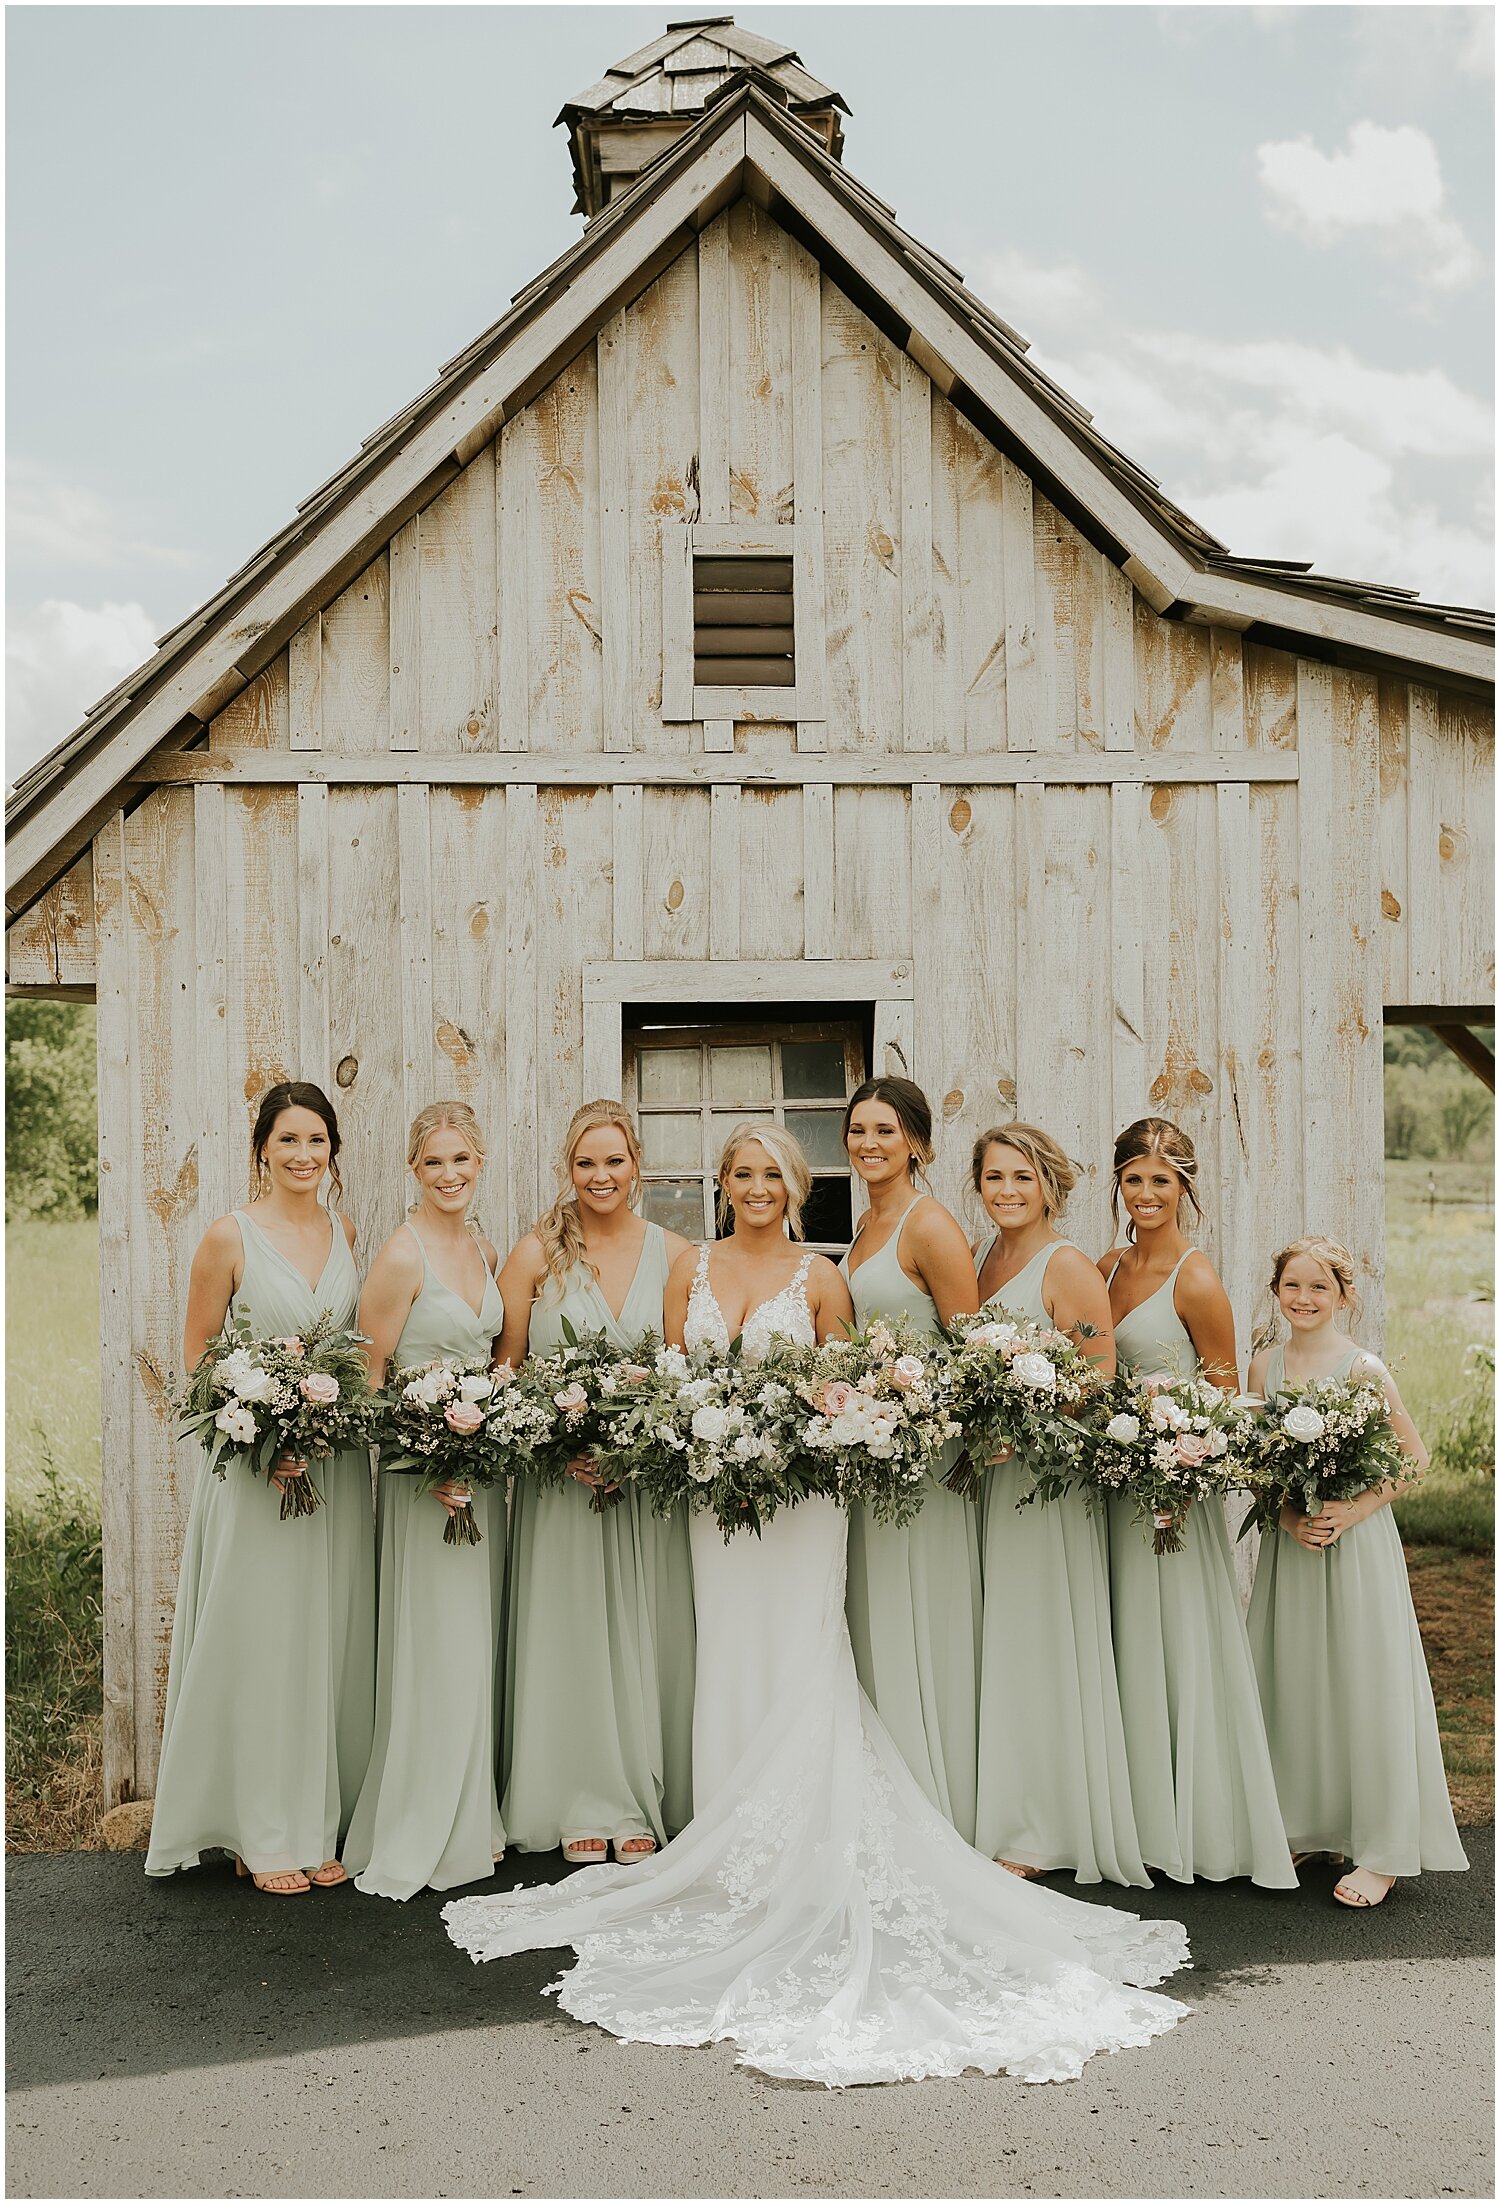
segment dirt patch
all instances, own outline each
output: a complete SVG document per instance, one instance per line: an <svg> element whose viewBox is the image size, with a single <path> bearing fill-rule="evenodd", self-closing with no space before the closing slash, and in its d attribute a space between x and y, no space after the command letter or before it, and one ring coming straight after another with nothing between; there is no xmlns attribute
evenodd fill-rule
<svg viewBox="0 0 1500 2204"><path fill-rule="evenodd" d="M1451 1797L1457 1822L1470 1826L1493 1821L1495 1810L1494 1749L1494 1565L1492 1555L1461 1552L1448 1547L1421 1545L1405 1549L1411 1587L1432 1681Z"/></svg>

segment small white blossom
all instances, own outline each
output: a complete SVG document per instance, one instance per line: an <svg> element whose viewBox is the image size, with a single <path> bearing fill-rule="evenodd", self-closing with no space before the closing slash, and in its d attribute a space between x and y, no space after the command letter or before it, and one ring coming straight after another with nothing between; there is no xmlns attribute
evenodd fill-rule
<svg viewBox="0 0 1500 2204"><path fill-rule="evenodd" d="M237 1445L249 1445L255 1441L257 1429L255 1419L248 1409L235 1405L227 1405L218 1411L214 1419L216 1427L222 1431Z"/></svg>

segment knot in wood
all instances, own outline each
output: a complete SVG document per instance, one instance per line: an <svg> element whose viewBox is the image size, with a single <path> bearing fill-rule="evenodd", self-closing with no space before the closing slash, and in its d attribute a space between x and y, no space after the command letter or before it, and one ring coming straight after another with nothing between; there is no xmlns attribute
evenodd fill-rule
<svg viewBox="0 0 1500 2204"><path fill-rule="evenodd" d="M963 1106L965 1097L962 1090L954 1089L945 1094L943 1102L943 1111L945 1120L950 1120L957 1115Z"/></svg>
<svg viewBox="0 0 1500 2204"><path fill-rule="evenodd" d="M962 834L970 825L972 818L972 807L966 798L958 797L951 807L949 815L949 826L955 834Z"/></svg>
<svg viewBox="0 0 1500 2204"><path fill-rule="evenodd" d="M359 1065L357 1057L349 1054L340 1059L335 1072L335 1081L340 1089L347 1090L353 1085L358 1075Z"/></svg>

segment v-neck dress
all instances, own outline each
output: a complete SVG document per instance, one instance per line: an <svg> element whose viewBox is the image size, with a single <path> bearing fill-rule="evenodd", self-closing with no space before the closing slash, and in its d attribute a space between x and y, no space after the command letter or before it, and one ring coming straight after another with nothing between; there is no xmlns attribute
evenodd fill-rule
<svg viewBox="0 0 1500 2204"><path fill-rule="evenodd" d="M522 1476L514 1486L507 1585L502 1813L509 1841L523 1851L548 1850L582 1838L667 1837L692 1815L692 1721L695 1638L691 1563L685 1514L658 1519L632 1490L602 1514L593 1512L588 1488L574 1480L544 1490ZM578 1337L603 1332L624 1352L648 1330L660 1336L669 1259L662 1227L648 1223L638 1267L618 1318L586 1264L569 1272L562 1295L549 1283L532 1309L528 1351L552 1353L566 1344L565 1321Z"/></svg>
<svg viewBox="0 0 1500 2204"><path fill-rule="evenodd" d="M280 1520L281 1495L273 1482L232 1466L222 1480L199 1464L187 1526L174 1617L161 1756L145 1872L160 1876L196 1864L204 1848L221 1847L238 1853L255 1874L307 1870L335 1856L369 1762L374 1708L374 1528L368 1451L350 1450L310 1466L324 1504L308 1517ZM316 1288L245 1212L235 1211L243 1248L242 1277L228 1314L248 1320L255 1337L290 1335L310 1328L325 1310L340 1326L354 1322L360 1283L342 1224L334 1215L330 1251Z"/></svg>
<svg viewBox="0 0 1500 2204"><path fill-rule="evenodd" d="M970 1844L975 1832L981 1594L977 1512L971 1503L942 1486L941 1478L956 1457L957 1445L938 1462L919 1514L907 1527L879 1526L861 1502L849 1506L846 1611L859 1679L921 1789ZM933 1299L901 1269L897 1248L914 1200L880 1249L851 1272L847 1254L841 1262L861 1328L879 1316L908 1317L921 1332L937 1335L941 1324Z"/></svg>
<svg viewBox="0 0 1500 2204"><path fill-rule="evenodd" d="M1331 1548L1314 1553L1280 1528L1263 1538L1247 1621L1282 1811L1294 1850L1334 1850L1375 1873L1399 1877L1468 1867L1449 1801L1433 1698L1397 1525L1389 1505L1345 1530ZM1269 1355L1264 1388L1269 1406L1286 1394L1285 1348L1277 1345ZM1360 1352L1356 1348L1330 1375L1346 1378Z"/></svg>
<svg viewBox="0 0 1500 2204"><path fill-rule="evenodd" d="M981 1482L980 1519L983 1626L979 1710L976 1846L991 1856L1044 1870L1071 1869L1080 1883L1110 1882L1150 1887L1136 1832L1111 1627L1108 1553L1102 1509L1090 1512L1081 1493L1072 1490L1053 1503L1016 1506L1029 1481L1027 1461L1015 1458L990 1467ZM1052 1255L1074 1243L1054 1237L984 1305L1023 1320L1048 1323L1043 1286ZM978 1258L981 1271L995 1244L993 1236Z"/></svg>
<svg viewBox="0 0 1500 2204"><path fill-rule="evenodd" d="M404 1901L422 1888L448 1889L489 1877L505 1843L496 1792L497 1671L506 1548L506 1497L503 1485L475 1488L471 1505L481 1537L479 1545L445 1544L446 1509L410 1475L380 1471L378 1496L379 1596L374 1747L343 1852L344 1863L362 1892ZM488 1361L504 1320L503 1299L486 1263L479 1311L440 1278L414 1230L423 1257L423 1281L392 1356L393 1373L445 1359L458 1362Z"/></svg>
<svg viewBox="0 0 1500 2204"><path fill-rule="evenodd" d="M1107 1501L1113 1636L1136 1825L1144 1861L1175 1880L1248 1878L1267 1889L1297 1887L1278 1801L1222 1502L1197 1500L1188 1511L1181 1552L1156 1556L1150 1526L1137 1521L1129 1498ZM1199 1362L1191 1337L1175 1310L1174 1293L1186 1253L1160 1287L1114 1325L1120 1368L1143 1376L1162 1370L1192 1376Z"/></svg>

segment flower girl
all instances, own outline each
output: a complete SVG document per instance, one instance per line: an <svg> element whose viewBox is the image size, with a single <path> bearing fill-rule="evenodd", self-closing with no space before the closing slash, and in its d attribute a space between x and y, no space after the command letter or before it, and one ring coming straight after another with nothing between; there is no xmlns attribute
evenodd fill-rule
<svg viewBox="0 0 1500 2204"><path fill-rule="evenodd" d="M1357 1863L1333 1892L1346 1907L1380 1905L1398 1876L1467 1867L1449 1802L1431 1690L1387 1481L1350 1500L1325 1500L1312 1516L1288 1502L1281 1509L1279 1530L1264 1538L1247 1619L1280 1801L1296 1857L1325 1852ZM1264 1396L1271 1411L1312 1381L1368 1382L1383 1391L1392 1432L1402 1453L1423 1469L1428 1456L1388 1369L1338 1327L1356 1312L1353 1259L1342 1246L1319 1235L1295 1239L1275 1256L1269 1284L1275 1311L1249 1368L1250 1391ZM1291 1338L1274 1344L1283 1318Z"/></svg>

